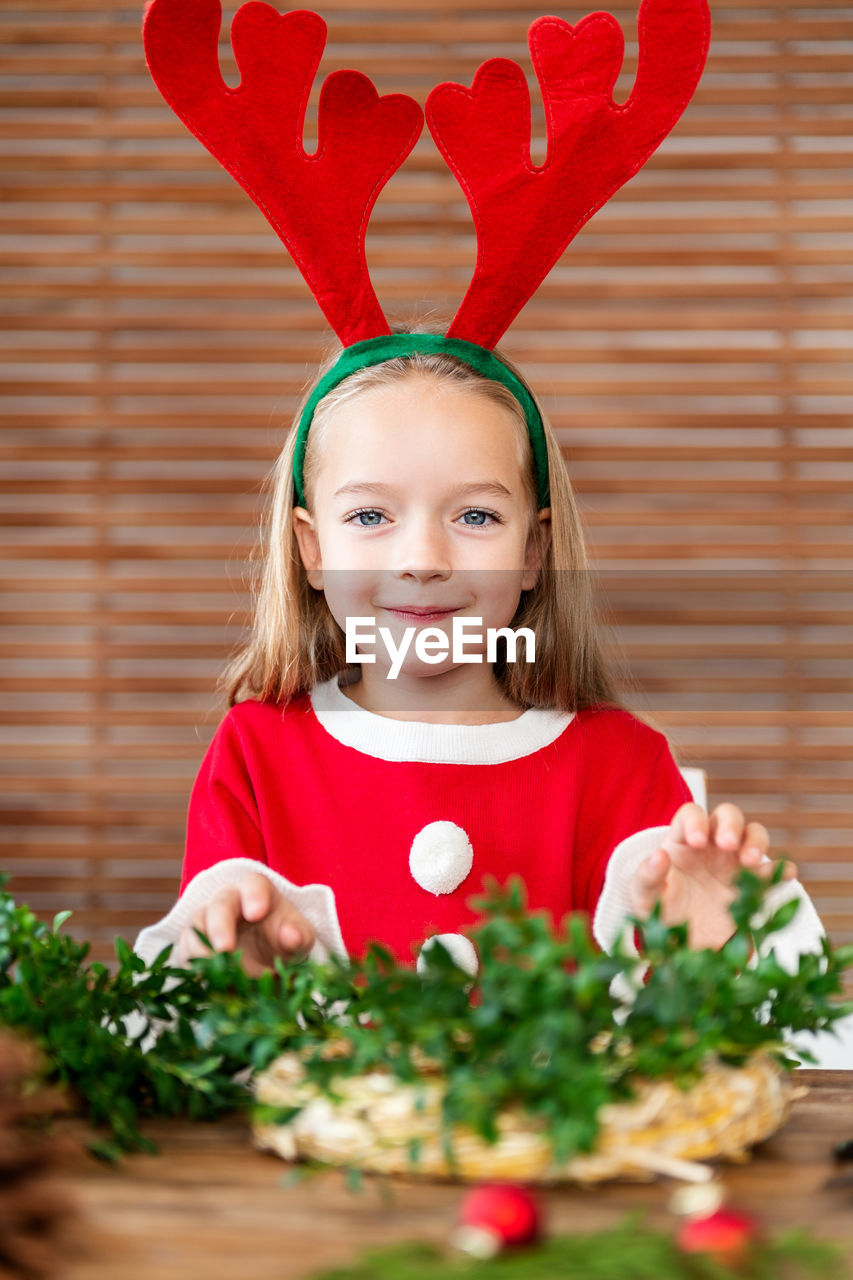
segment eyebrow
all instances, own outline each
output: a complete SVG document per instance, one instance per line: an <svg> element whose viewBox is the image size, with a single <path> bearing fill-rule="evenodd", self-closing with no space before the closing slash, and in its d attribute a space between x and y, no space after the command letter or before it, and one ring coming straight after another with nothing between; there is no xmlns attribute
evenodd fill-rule
<svg viewBox="0 0 853 1280"><path fill-rule="evenodd" d="M483 480L462 484L454 487L450 492L455 496L462 496L477 493L484 493L496 497L512 497L511 491L504 485L496 480ZM363 492L373 492L392 495L397 492L398 487L380 482L365 482L349 483L336 490L334 496L348 495Z"/></svg>

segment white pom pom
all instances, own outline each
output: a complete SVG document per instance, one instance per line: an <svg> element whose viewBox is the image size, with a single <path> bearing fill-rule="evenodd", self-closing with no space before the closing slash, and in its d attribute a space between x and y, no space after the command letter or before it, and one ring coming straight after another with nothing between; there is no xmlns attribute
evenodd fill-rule
<svg viewBox="0 0 853 1280"><path fill-rule="evenodd" d="M410 851L409 866L414 880L425 890L436 895L450 893L460 885L470 873L473 863L473 850L465 830L451 821L436 821L425 826L414 838Z"/></svg>
<svg viewBox="0 0 853 1280"><path fill-rule="evenodd" d="M457 933L444 933L433 935L425 941L418 956L417 967L418 972L424 972L427 968L429 963L426 954L437 942L441 944L451 957L458 968L472 976L476 976L479 966L477 954L473 945L467 937Z"/></svg>

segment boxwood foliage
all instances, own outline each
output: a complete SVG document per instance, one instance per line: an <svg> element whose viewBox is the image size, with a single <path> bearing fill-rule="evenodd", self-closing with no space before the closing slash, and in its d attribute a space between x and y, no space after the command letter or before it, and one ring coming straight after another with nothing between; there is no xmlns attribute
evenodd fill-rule
<svg viewBox="0 0 853 1280"><path fill-rule="evenodd" d="M720 951L689 949L685 926L666 926L658 911L637 926L645 968L621 946L609 955L598 950L584 915L570 915L556 927L548 915L527 910L522 882L487 882L485 896L475 901L480 920L470 933L481 963L475 979L460 969L440 944L428 950L424 972L398 963L381 945L372 944L361 960L283 963L258 978L246 975L238 953L214 953L176 968L166 947L149 967L121 938L115 941L116 965L89 962L89 947L61 931L69 911L44 924L0 886L0 1022L31 1035L42 1049L46 1079L66 1086L95 1129L91 1150L108 1160L133 1149L157 1149L143 1131L145 1118L176 1116L208 1119L254 1105L250 1077L284 1051L300 1051L310 1078L332 1093L335 1077L381 1067L403 1081L417 1082L424 1057L438 1066L444 1082L444 1133L462 1122L490 1141L496 1138L496 1117L507 1105L518 1104L551 1133L557 1159L592 1148L601 1104L630 1097L636 1079L669 1077L688 1086L711 1056L736 1065L762 1047L789 1068L797 1062L784 1043L791 1032L828 1030L853 1007L841 1000L844 970L853 964L853 948L823 943L820 953L801 955L796 973L783 968L772 953L772 935L791 921L797 902L788 902L769 916L762 908L768 883L742 870L732 911L734 934ZM632 996L619 995L613 981L620 973ZM289 1114L262 1109L263 1119L286 1119ZM333 1057L327 1050L331 1037L340 1043Z"/></svg>

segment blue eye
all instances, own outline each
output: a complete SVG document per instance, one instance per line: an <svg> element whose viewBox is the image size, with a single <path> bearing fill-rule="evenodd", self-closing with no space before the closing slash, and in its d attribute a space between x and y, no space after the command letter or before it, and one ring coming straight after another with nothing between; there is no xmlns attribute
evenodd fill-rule
<svg viewBox="0 0 853 1280"><path fill-rule="evenodd" d="M484 509L476 509L472 508L463 513L463 518L470 516L482 517L482 518L468 524L468 527L486 527L487 522L491 521L501 523L501 517L496 513L488 511Z"/></svg>
<svg viewBox="0 0 853 1280"><path fill-rule="evenodd" d="M365 528L378 527L378 521L384 518L384 514L380 511L376 509L363 509L353 513L347 517L345 522L357 522L359 526ZM374 517L378 517L378 520L371 519L367 521L361 521L361 516Z"/></svg>

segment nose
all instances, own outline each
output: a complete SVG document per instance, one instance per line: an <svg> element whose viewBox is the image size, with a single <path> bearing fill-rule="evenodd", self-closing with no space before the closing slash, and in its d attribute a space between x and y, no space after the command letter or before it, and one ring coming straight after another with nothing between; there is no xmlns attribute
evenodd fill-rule
<svg viewBox="0 0 853 1280"><path fill-rule="evenodd" d="M413 578L422 583L432 579L443 580L449 577L452 571L447 537L435 521L424 518L407 522L406 527L400 531L394 566L395 576Z"/></svg>

